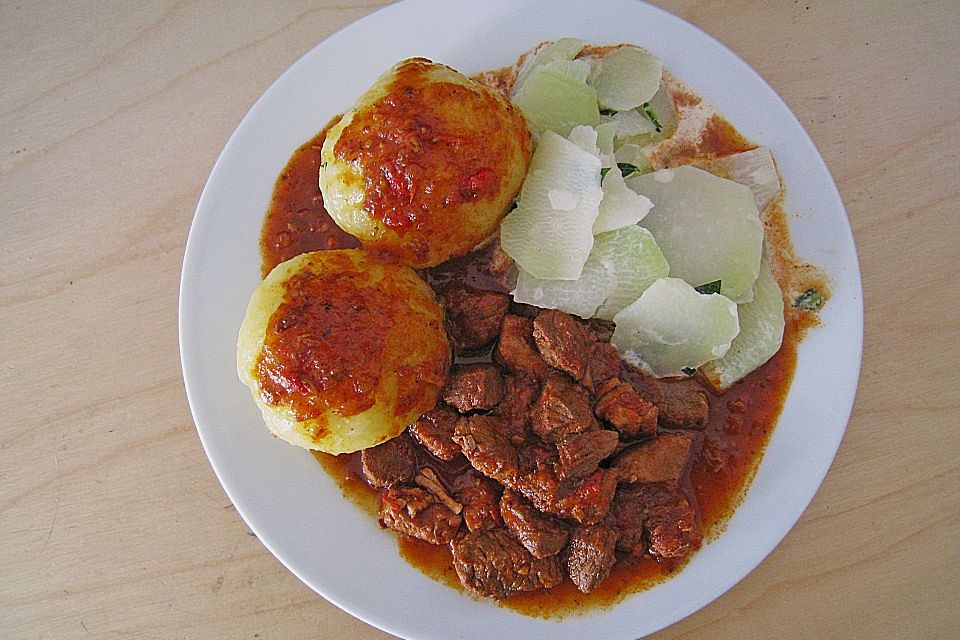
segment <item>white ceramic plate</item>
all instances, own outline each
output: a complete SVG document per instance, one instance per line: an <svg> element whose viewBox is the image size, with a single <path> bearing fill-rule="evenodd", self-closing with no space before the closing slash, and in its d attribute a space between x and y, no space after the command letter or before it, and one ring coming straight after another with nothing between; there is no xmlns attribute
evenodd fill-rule
<svg viewBox="0 0 960 640"><path fill-rule="evenodd" d="M671 624L712 601L751 571L792 527L813 496L834 457L851 409L858 377L862 340L861 284L852 236L838 192L817 150L792 113L770 87L736 55L695 27L654 7L631 1L411 0L379 10L322 42L276 81L247 114L218 159L197 207L184 258L180 300L180 343L185 384L196 425L211 464L238 511L269 550L298 577L334 604L375 626L408 639L463 638L636 638ZM269 436L258 411L235 372L235 339L249 296L260 281L259 232L276 177L294 151L334 115L347 109L381 72L403 57L425 56L470 74L511 64L519 54L542 40L575 35L595 44L637 43L653 51L685 84L716 104L745 136L772 148L786 181L792 234L799 255L827 271L834 295L822 314L823 327L813 330L800 346L797 372L778 426L749 493L721 536L700 551L677 577L610 608L566 617L562 622L526 617L432 581L399 557L394 536L346 500L310 454Z"/></svg>

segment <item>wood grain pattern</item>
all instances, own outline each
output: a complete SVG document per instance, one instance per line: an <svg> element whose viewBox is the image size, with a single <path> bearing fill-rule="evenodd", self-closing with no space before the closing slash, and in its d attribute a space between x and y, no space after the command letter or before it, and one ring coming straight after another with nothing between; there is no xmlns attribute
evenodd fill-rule
<svg viewBox="0 0 960 640"><path fill-rule="evenodd" d="M226 499L199 445L184 396L178 361L176 314L181 255L198 196L213 163L243 113L278 75L318 41L385 3L375 0L305 2L34 2L0 1L0 298L3 390L13 399L0 426L0 627L10 638L387 638L321 599L283 568L247 530ZM658 3L715 36L747 60L785 99L815 139L840 188L858 243L865 287L866 333L862 377L854 413L834 465L808 511L779 547L746 579L707 608L654 636L658 638L954 638L960 628L960 436L960 321L955 283L960 277L960 11L959 3L672 1Z"/></svg>

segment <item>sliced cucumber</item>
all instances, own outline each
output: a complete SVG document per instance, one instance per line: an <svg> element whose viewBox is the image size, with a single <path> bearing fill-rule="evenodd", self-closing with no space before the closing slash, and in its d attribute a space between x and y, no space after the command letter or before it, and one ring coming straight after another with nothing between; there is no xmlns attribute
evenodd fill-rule
<svg viewBox="0 0 960 640"><path fill-rule="evenodd" d="M709 361L723 356L738 333L739 327L736 304L720 294L700 294L685 281L675 278L661 278L648 287L637 301L626 307L614 316L616 326L612 339L623 359L659 377L682 375L684 369L696 368Z"/></svg>

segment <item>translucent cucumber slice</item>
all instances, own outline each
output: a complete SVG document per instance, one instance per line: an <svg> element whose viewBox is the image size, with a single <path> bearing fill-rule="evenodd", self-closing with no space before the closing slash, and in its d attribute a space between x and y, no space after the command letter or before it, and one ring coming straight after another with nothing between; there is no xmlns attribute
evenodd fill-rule
<svg viewBox="0 0 960 640"><path fill-rule="evenodd" d="M598 144L598 131L592 127L581 125L574 128L568 137L569 140L585 151L593 155L600 156L600 151Z"/></svg>
<svg viewBox="0 0 960 640"><path fill-rule="evenodd" d="M593 234L598 234L636 224L646 216L653 206L648 198L637 193L627 187L619 167L613 166L608 169L602 181L603 198L599 206L599 214L593 225Z"/></svg>
<svg viewBox="0 0 960 640"><path fill-rule="evenodd" d="M567 60L562 59L558 60L554 60L543 65L546 68L554 70L578 82L586 83L588 77L591 69L590 63L585 60Z"/></svg>
<svg viewBox="0 0 960 640"><path fill-rule="evenodd" d="M669 268L651 235L647 230L634 225L595 236L593 247L583 268L581 277L576 280L541 279L521 270L513 293L514 301L543 307L558 309L584 318L597 317L610 320L621 309L636 300L649 285L667 274Z"/></svg>
<svg viewBox="0 0 960 640"><path fill-rule="evenodd" d="M761 261L761 271L753 288L754 292L752 301L738 306L740 333L733 341L728 351L723 357L704 364L700 370L713 387L721 392L769 360L780 348L784 333L784 309L781 291L773 275L768 260Z"/></svg>
<svg viewBox="0 0 960 640"><path fill-rule="evenodd" d="M599 158L553 132L546 132L531 160L527 177L522 188L518 205L503 221L500 231L502 248L526 272L538 278L575 280L579 278L593 244L592 228L599 211L599 205L603 195L599 179L601 164Z"/></svg>
<svg viewBox="0 0 960 640"><path fill-rule="evenodd" d="M520 70L514 86L514 94L519 89L533 70L540 66L544 66L552 62L562 60L573 60L586 43L580 38L561 38L545 48L536 56L529 59Z"/></svg>
<svg viewBox="0 0 960 640"><path fill-rule="evenodd" d="M650 230L670 265L670 277L681 278L694 287L721 280L720 293L733 300L749 295L759 272L763 240L763 228L752 193L744 186L689 165L629 178L626 183L631 189L650 198L654 206L650 213L642 220L641 225Z"/></svg>
<svg viewBox="0 0 960 640"><path fill-rule="evenodd" d="M631 144L643 147L656 143L672 135L676 129L678 118L669 92L662 83L660 88L648 104L642 105L633 111L648 119L651 126L649 131L629 135L624 132L617 141L618 145ZM656 126L660 127L658 132Z"/></svg>
<svg viewBox="0 0 960 640"><path fill-rule="evenodd" d="M597 90L597 96L601 108L622 111L631 110L652 99L660 86L663 66L661 61L654 56L636 47L626 46L611 51L598 60L592 72L591 83Z"/></svg>
<svg viewBox="0 0 960 640"><path fill-rule="evenodd" d="M670 270L668 264L650 232L636 224L596 235L591 257L596 255L607 269L608 275L614 283L608 296L596 311L595 316L607 320L612 320L617 313L638 299L645 290L656 281L666 276Z"/></svg>
<svg viewBox="0 0 960 640"><path fill-rule="evenodd" d="M649 101L648 108L644 110L655 116L663 135L671 135L678 123L678 116L674 105L672 96L666 86L661 82L660 86L655 94Z"/></svg>
<svg viewBox="0 0 960 640"><path fill-rule="evenodd" d="M715 165L733 181L748 187L753 194L758 209L762 211L767 204L779 196L782 186L772 154L767 147L758 148L724 157L715 161Z"/></svg>
<svg viewBox="0 0 960 640"><path fill-rule="evenodd" d="M633 144L626 144L619 147L615 152L614 157L616 162L633 166L637 170L625 175L625 179L633 176L651 172L653 169L647 157L642 151L640 146Z"/></svg>
<svg viewBox="0 0 960 640"><path fill-rule="evenodd" d="M617 128L614 123L602 123L596 127L597 135L597 143L600 153L603 167L609 167L615 164L614 136Z"/></svg>
<svg viewBox="0 0 960 640"><path fill-rule="evenodd" d="M696 368L725 354L739 331L738 317L736 304L720 294L701 294L684 281L676 278L661 278L644 291L640 298L613 316L616 327L611 340L618 349L623 359L659 377L683 375L683 368Z"/></svg>
<svg viewBox="0 0 960 640"><path fill-rule="evenodd" d="M645 115L634 109L632 110L616 112L614 115L601 115L601 124L610 123L616 126L615 141L621 141L639 135L652 133L656 133L656 128L653 122Z"/></svg>
<svg viewBox="0 0 960 640"><path fill-rule="evenodd" d="M613 291L615 281L598 255L592 250L584 265L580 278L576 280L540 279L522 270L518 272L518 279L512 294L514 301L544 308L558 309L585 319L594 316L598 308Z"/></svg>
<svg viewBox="0 0 960 640"><path fill-rule="evenodd" d="M584 82L576 80L553 68L538 66L530 74L514 95L513 101L523 112L530 124L538 133L549 130L564 136L569 135L573 128L579 125L597 126L600 122L600 117L595 90Z"/></svg>

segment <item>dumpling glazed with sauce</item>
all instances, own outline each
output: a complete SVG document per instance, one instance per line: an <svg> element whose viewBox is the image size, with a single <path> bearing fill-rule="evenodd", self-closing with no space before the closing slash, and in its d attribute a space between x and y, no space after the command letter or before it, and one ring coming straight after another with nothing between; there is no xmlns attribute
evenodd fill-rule
<svg viewBox="0 0 960 640"><path fill-rule="evenodd" d="M337 455L374 446L400 434L410 424L435 405L450 364L450 352L445 332L443 311L430 287L410 268L382 262L361 249L322 251L302 254L275 267L252 296L239 333L237 362L239 377L250 390L271 432L292 444Z"/></svg>
<svg viewBox="0 0 960 640"><path fill-rule="evenodd" d="M523 114L503 97L449 67L420 58L402 61L386 72L329 131L322 147L319 181L325 206L336 223L368 247L394 256L401 262L418 268L432 266L465 253L495 232L521 187L531 155L531 138Z"/></svg>

